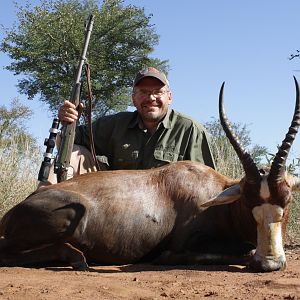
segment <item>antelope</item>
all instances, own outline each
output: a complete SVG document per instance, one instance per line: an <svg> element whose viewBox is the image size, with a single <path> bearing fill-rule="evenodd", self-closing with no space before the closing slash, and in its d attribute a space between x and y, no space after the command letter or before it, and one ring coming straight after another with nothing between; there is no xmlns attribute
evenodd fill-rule
<svg viewBox="0 0 300 300"><path fill-rule="evenodd" d="M286 265L284 245L289 206L293 191L300 191L299 179L285 172L285 164L300 123L299 86L294 76L296 91L296 104L291 126L276 155L270 169L259 170L250 155L243 147L233 132L224 110L223 97L224 82L219 93L219 111L221 124L243 167L245 175L241 180L231 179L203 164L189 161L176 162L155 169L104 171L85 174L57 184L40 188L7 212L0 221L0 266L22 266L51 263L62 261L78 270L89 270L89 263L100 264L123 264L150 261L161 264L243 264L257 271L266 272L283 270Z"/></svg>

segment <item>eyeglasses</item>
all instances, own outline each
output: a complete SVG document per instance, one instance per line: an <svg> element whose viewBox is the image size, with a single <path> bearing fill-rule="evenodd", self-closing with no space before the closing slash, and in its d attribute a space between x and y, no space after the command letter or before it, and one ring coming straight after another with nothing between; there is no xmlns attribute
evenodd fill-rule
<svg viewBox="0 0 300 300"><path fill-rule="evenodd" d="M156 98L158 98L162 97L165 93L169 92L169 90L154 90L150 91L142 90L138 90L133 93L141 97L148 97L152 95Z"/></svg>

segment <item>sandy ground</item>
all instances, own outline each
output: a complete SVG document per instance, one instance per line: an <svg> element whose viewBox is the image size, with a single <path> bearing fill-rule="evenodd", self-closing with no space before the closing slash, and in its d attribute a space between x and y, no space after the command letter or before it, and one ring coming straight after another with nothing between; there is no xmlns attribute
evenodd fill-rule
<svg viewBox="0 0 300 300"><path fill-rule="evenodd" d="M138 299L142 300L159 299L261 299L275 299L296 300L300 299L300 246L286 251L288 265L285 271L269 273L251 273L241 266L174 266L170 267L148 265L96 266L92 266L88 272L74 271L69 267L27 268L0 268L0 299L16 299L29 300L48 299L52 300L61 299Z"/></svg>

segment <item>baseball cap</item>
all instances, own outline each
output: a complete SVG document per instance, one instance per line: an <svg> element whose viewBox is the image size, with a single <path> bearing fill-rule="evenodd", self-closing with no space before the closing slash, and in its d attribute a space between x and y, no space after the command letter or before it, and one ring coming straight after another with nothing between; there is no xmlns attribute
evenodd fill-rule
<svg viewBox="0 0 300 300"><path fill-rule="evenodd" d="M159 80L165 85L169 86L169 83L167 78L165 74L162 72L153 67L148 67L138 72L134 80L133 86L136 86L143 78L147 77L151 77L155 78Z"/></svg>

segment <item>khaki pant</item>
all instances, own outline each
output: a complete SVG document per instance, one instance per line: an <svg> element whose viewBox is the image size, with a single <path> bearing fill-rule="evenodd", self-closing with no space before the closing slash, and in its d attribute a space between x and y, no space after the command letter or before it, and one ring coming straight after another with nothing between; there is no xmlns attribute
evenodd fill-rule
<svg viewBox="0 0 300 300"><path fill-rule="evenodd" d="M91 153L86 147L74 144L73 150L70 161L70 166L68 169L67 175L67 179L83 174L97 171L97 169ZM49 173L48 182L40 182L38 186L39 187L43 186L57 183L57 177L55 173L54 172L54 165L52 165L52 166ZM101 166L101 170L108 169L104 167L102 168Z"/></svg>

